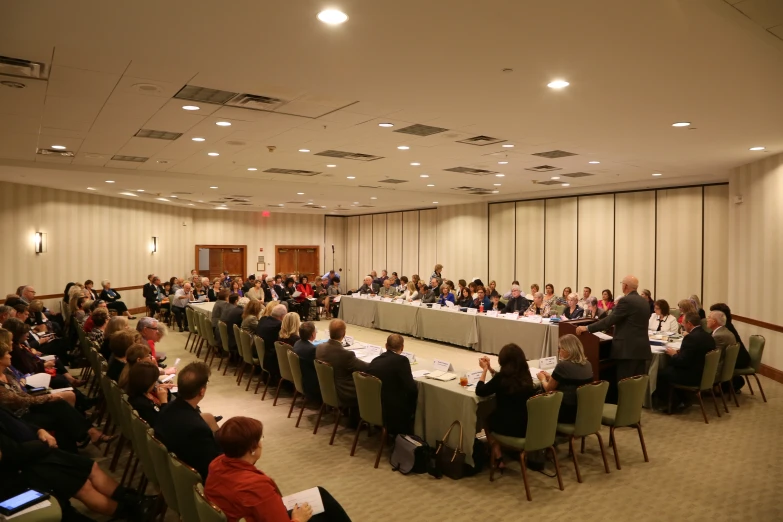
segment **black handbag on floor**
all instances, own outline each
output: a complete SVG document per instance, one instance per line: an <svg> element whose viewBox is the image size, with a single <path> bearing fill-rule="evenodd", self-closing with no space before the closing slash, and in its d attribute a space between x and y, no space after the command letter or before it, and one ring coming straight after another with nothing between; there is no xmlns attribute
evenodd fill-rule
<svg viewBox="0 0 783 522"><path fill-rule="evenodd" d="M465 473L465 460L466 456L462 449L463 441L463 432L461 424L459 420L455 420L451 425L441 440L437 441L435 454L437 469L444 475L455 480L462 478ZM455 448L448 446L447 441L452 430L455 425L459 426L460 433L459 438L459 445Z"/></svg>
<svg viewBox="0 0 783 522"><path fill-rule="evenodd" d="M427 472L428 468L428 462L430 458L431 448L425 441L414 435L405 435L400 434L396 435L390 458L390 463L393 470L398 471L404 475L412 473L419 474Z"/></svg>

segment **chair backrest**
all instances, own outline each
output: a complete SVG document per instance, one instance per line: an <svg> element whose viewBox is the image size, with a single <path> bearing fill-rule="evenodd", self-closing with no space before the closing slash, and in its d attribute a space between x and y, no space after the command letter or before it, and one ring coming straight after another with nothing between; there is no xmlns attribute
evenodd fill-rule
<svg viewBox="0 0 783 522"><path fill-rule="evenodd" d="M555 305L551 307L555 314L559 316L563 314L565 310L565 306L563 305Z"/></svg>
<svg viewBox="0 0 783 522"><path fill-rule="evenodd" d="M287 353L290 346L279 341L275 341L275 349L278 361L280 374L283 379L293 382L293 377L291 373L290 365L288 360Z"/></svg>
<svg viewBox="0 0 783 522"><path fill-rule="evenodd" d="M701 319L700 324L703 330L708 333L712 333L712 329L708 326L706 318L702 318L704 319Z"/></svg>
<svg viewBox="0 0 783 522"><path fill-rule="evenodd" d="M168 452L166 448L153 434L150 429L146 434L146 439L150 454L163 496L169 508L179 514L179 509L177 496L168 460Z"/></svg>
<svg viewBox="0 0 783 522"><path fill-rule="evenodd" d="M738 342L727 347L724 352L723 366L720 373L717 377L717 382L726 382L732 379L740 346Z"/></svg>
<svg viewBox="0 0 783 522"><path fill-rule="evenodd" d="M241 344L240 329L236 324L232 324L232 328L235 341L235 342L237 346L237 350L239 353L241 357L243 353L243 349Z"/></svg>
<svg viewBox="0 0 783 522"><path fill-rule="evenodd" d="M319 386L323 402L329 406L337 408L340 404L337 393L333 367L329 363L316 359L314 364L319 384Z"/></svg>
<svg viewBox="0 0 783 522"><path fill-rule="evenodd" d="M580 386L577 390L577 411L575 423L574 436L584 436L595 433L601 429L604 404L609 385L608 381L600 381Z"/></svg>
<svg viewBox="0 0 783 522"><path fill-rule="evenodd" d="M649 380L649 375L638 375L621 380L618 384L618 401L614 425L616 427L631 426L637 424L641 418L641 414Z"/></svg>
<svg viewBox="0 0 783 522"><path fill-rule="evenodd" d="M202 314L198 314L201 322L201 330L202 335L206 338L207 342L210 346L217 346L217 341L214 335L214 330L212 326L209 318Z"/></svg>
<svg viewBox="0 0 783 522"><path fill-rule="evenodd" d="M543 449L553 445L555 440L557 425L557 421L563 396L562 392L556 391L533 396L527 402L528 421L526 434L525 451L535 451Z"/></svg>
<svg viewBox="0 0 783 522"><path fill-rule="evenodd" d="M222 321L218 321L218 326L220 337L221 344L224 352L229 353L230 349L229 350L228 331L227 324Z"/></svg>
<svg viewBox="0 0 783 522"><path fill-rule="evenodd" d="M241 329L237 338L238 339L238 343L241 348L241 352L243 360L247 364L254 364L253 357L253 340L251 334Z"/></svg>
<svg viewBox="0 0 783 522"><path fill-rule="evenodd" d="M116 415L114 418L116 424L119 425L122 435L127 439L132 440L132 429L131 429L129 412L122 407L122 399L123 393L115 381L111 380L109 383L110 393L110 398L113 402Z"/></svg>
<svg viewBox="0 0 783 522"><path fill-rule="evenodd" d="M383 426L383 421L381 397L382 383L380 379L364 372L353 372L353 378L355 385L360 417L369 423L376 426Z"/></svg>
<svg viewBox="0 0 783 522"><path fill-rule="evenodd" d="M751 335L749 341L749 353L751 361L751 366L755 372L759 373L763 353L765 345L765 337L761 335Z"/></svg>
<svg viewBox="0 0 783 522"><path fill-rule="evenodd" d="M287 356L291 373L292 375L294 384L296 389L300 394L304 395L303 385L302 380L302 375L300 361L299 356L290 349L287 352Z"/></svg>
<svg viewBox="0 0 783 522"><path fill-rule="evenodd" d="M706 353L703 373L700 386L701 391L711 389L715 380L717 369L720 359L720 350L716 349Z"/></svg>
<svg viewBox="0 0 783 522"><path fill-rule="evenodd" d="M264 361L265 355L266 350L263 338L259 336L254 336L253 340L256 352L257 357L260 365L262 369L265 369L264 365Z"/></svg>
<svg viewBox="0 0 783 522"><path fill-rule="evenodd" d="M131 424L133 435L133 446L136 453L142 464L143 470L149 482L155 487L159 487L159 481L156 474L154 464L146 438L146 434L150 429L149 425L140 416L135 410L132 413Z"/></svg>
<svg viewBox="0 0 783 522"><path fill-rule="evenodd" d="M201 314L195 311L191 307L186 307L186 316L190 330L197 335L199 335L200 325L198 321L196 320L196 316Z"/></svg>
<svg viewBox="0 0 783 522"><path fill-rule="evenodd" d="M199 518L203 522L227 522L227 518L223 512L215 505L208 500L205 496L202 484L199 483L194 486L194 496L195 504Z"/></svg>
<svg viewBox="0 0 783 522"><path fill-rule="evenodd" d="M671 315L676 319L680 319L678 318L682 315L682 311L678 308L674 308L670 309L670 315Z"/></svg>
<svg viewBox="0 0 783 522"><path fill-rule="evenodd" d="M199 522L199 516L196 504L195 496L191 494L195 486L201 483L201 477L199 473L176 457L173 453L168 453L171 474L178 501L179 512L184 522Z"/></svg>

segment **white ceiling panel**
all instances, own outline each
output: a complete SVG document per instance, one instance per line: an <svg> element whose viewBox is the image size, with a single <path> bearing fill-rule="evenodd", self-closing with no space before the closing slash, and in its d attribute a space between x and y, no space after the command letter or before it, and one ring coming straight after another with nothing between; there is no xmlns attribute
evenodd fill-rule
<svg viewBox="0 0 783 522"><path fill-rule="evenodd" d="M47 96L72 97L90 97L106 99L111 93L120 79L121 75L53 65L51 71L47 92Z"/></svg>
<svg viewBox="0 0 783 522"><path fill-rule="evenodd" d="M734 4L734 7L738 9L752 20L766 29L783 24L783 3L779 0L744 0Z"/></svg>
<svg viewBox="0 0 783 522"><path fill-rule="evenodd" d="M276 111L286 114L313 118L317 118L335 110L339 108L335 107L332 107L298 99L285 104Z"/></svg>
<svg viewBox="0 0 783 522"><path fill-rule="evenodd" d="M160 153L173 142L169 140L133 137L116 153L121 155L149 157Z"/></svg>
<svg viewBox="0 0 783 522"><path fill-rule="evenodd" d="M385 116L389 116L393 113L398 112L403 109L396 107L377 103L365 100L361 100L351 106L349 110L356 113L372 115L378 117Z"/></svg>
<svg viewBox="0 0 783 522"><path fill-rule="evenodd" d="M65 129L54 127L42 127L41 134L55 136L60 136L70 138L77 138L83 140L88 134L86 130L73 130Z"/></svg>
<svg viewBox="0 0 783 522"><path fill-rule="evenodd" d="M125 71L126 76L138 79L145 79L159 85L163 82L176 87L175 93L183 86L187 84L197 73L196 69L184 63L150 59L134 59Z"/></svg>
<svg viewBox="0 0 783 522"><path fill-rule="evenodd" d="M38 135L33 133L27 134L5 131L7 132L0 132L0 156L6 158L33 161L36 154Z"/></svg>
<svg viewBox="0 0 783 522"><path fill-rule="evenodd" d="M73 165L99 166L103 166L110 160L111 156L91 153L79 152L73 160Z"/></svg>
<svg viewBox="0 0 783 522"><path fill-rule="evenodd" d="M49 163L61 165L68 165L72 163L73 159L72 157L61 156L57 155L41 155L39 154L35 156L35 161L41 163Z"/></svg>
<svg viewBox="0 0 783 522"><path fill-rule="evenodd" d="M66 150L77 152L81 146L83 140L79 138L70 137L59 134L46 135L42 133L39 137L38 144L39 148L50 148L54 145L61 145L66 147Z"/></svg>
<svg viewBox="0 0 783 522"><path fill-rule="evenodd" d="M50 121L81 123L94 121L103 106L106 98L97 96L85 97L67 96L55 96L47 95L44 107L43 124L48 126Z"/></svg>
<svg viewBox="0 0 783 522"><path fill-rule="evenodd" d="M40 128L40 118L33 115L0 115L0 133L18 132L24 134L37 134Z"/></svg>
<svg viewBox="0 0 783 522"><path fill-rule="evenodd" d="M128 134L123 132L118 133L116 132L111 133L105 132L92 132L83 142L81 150L88 153L105 154L114 155L129 139Z"/></svg>
<svg viewBox="0 0 783 522"><path fill-rule="evenodd" d="M136 170L140 168L143 163L126 161L110 160L105 163L106 168L107 167L130 170Z"/></svg>
<svg viewBox="0 0 783 522"><path fill-rule="evenodd" d="M782 24L775 27L772 27L767 30L783 40L783 24Z"/></svg>
<svg viewBox="0 0 783 522"><path fill-rule="evenodd" d="M171 98L181 89L181 84L175 83L170 83L155 79L150 79L137 77L126 74L120 78L114 90L119 93L131 94L167 98Z"/></svg>
<svg viewBox="0 0 783 522"><path fill-rule="evenodd" d="M163 131L185 133L204 120L205 116L198 111L186 111L181 108L181 103L175 103L169 102L156 113L144 124L144 128Z"/></svg>
<svg viewBox="0 0 783 522"><path fill-rule="evenodd" d="M54 53L54 62L59 66L118 75L122 75L130 63L129 54L117 52L116 47L106 44L105 39L102 44L88 40L76 45L58 44Z"/></svg>
<svg viewBox="0 0 783 522"><path fill-rule="evenodd" d="M43 102L45 98L47 82L38 80L29 80L8 76L0 75L0 81L9 81L22 83L26 86L21 89L8 87L0 85L0 114L5 115L15 115L19 114L23 115L40 114L42 109Z"/></svg>
<svg viewBox="0 0 783 522"><path fill-rule="evenodd" d="M341 109L317 118L321 121L348 123L355 125L362 124L374 120L374 116L352 112L348 110Z"/></svg>

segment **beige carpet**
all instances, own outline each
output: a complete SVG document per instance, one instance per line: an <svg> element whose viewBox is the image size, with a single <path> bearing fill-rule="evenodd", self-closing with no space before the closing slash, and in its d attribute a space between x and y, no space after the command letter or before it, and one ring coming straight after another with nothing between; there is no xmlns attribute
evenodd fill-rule
<svg viewBox="0 0 783 522"><path fill-rule="evenodd" d="M263 454L258 466L275 479L284 495L318 485L326 488L340 501L354 521L494 520L509 521L532 516L568 520L598 517L607 520L662 521L783 520L783 509L777 497L778 484L783 478L781 463L783 447L778 438L783 429L783 386L762 376L769 403L763 403L759 394L751 396L745 388L739 398L741 407L730 406L730 414L717 418L710 401L708 408L709 425L704 425L698 405L679 415L669 416L644 410L643 423L650 462L645 464L635 430L619 430L618 441L623 469L617 472L609 450L610 474L605 475L596 439L589 440L585 454L578 456L584 483L578 484L565 446L558 453L566 491L559 491L556 479L530 471L532 502L527 502L518 463L511 463L505 475L490 483L488 471L459 481L422 475L403 476L391 471L385 451L378 469L373 468L377 439L368 440L363 432L355 458L349 456L353 432L341 426L333 446L328 445L332 417L327 417L317 435L312 434L316 413L307 409L299 428L294 428L296 409L290 420L287 416L291 398L283 396L275 408L268 394L265 401L253 393L255 381L248 392L235 384L233 365L225 377L216 372L217 362L201 409L227 418L237 415L251 416L264 422ZM406 337L406 349L424 357L450 360L457 369L477 368L478 353ZM187 333L171 332L160 344L172 363L177 357L183 358L182 366L196 357L183 349ZM348 334L362 341L382 345L388 333L348 325ZM322 336L327 322L317 323ZM603 430L603 438L608 444L608 429ZM98 459L106 469L109 461ZM170 512L166 520L176 520Z"/></svg>

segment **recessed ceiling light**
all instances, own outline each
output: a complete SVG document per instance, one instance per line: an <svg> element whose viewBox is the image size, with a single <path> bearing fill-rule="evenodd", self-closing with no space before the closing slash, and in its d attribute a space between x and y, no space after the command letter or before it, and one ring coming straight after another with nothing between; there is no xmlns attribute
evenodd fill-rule
<svg viewBox="0 0 783 522"><path fill-rule="evenodd" d="M220 121L216 122L216 125L223 127L227 127L233 125L229 122L225 121Z"/></svg>
<svg viewBox="0 0 783 522"><path fill-rule="evenodd" d="M254 167L251 167L246 170L250 171L257 171L258 169Z"/></svg>
<svg viewBox="0 0 783 522"><path fill-rule="evenodd" d="M189 111L195 111L200 109L200 107L192 105L184 105L186 106L182 106L182 109Z"/></svg>
<svg viewBox="0 0 783 522"><path fill-rule="evenodd" d="M432 184L428 184L427 187L433 187L436 185Z"/></svg>
<svg viewBox="0 0 783 522"><path fill-rule="evenodd" d="M177 196L175 195L171 195L170 198L175 198L176 200Z"/></svg>
<svg viewBox="0 0 783 522"><path fill-rule="evenodd" d="M165 198L159 197L160 198L155 198L160 201L168 202L169 200Z"/></svg>
<svg viewBox="0 0 783 522"><path fill-rule="evenodd" d="M500 161L497 163L502 165L504 164L508 164L508 161Z"/></svg>
<svg viewBox="0 0 783 522"><path fill-rule="evenodd" d="M355 179L355 176L347 176L347 179Z"/></svg>
<svg viewBox="0 0 783 522"><path fill-rule="evenodd" d="M201 137L194 137L193 136L192 141L201 142L205 141L205 138Z"/></svg>
<svg viewBox="0 0 783 522"><path fill-rule="evenodd" d="M561 186L564 187L568 187L571 185L568 183L562 183Z"/></svg>
<svg viewBox="0 0 783 522"><path fill-rule="evenodd" d="M379 198L375 197L372 197L369 199L373 200L377 200Z"/></svg>
<svg viewBox="0 0 783 522"><path fill-rule="evenodd" d="M558 180L561 178L558 176L554 176L549 179L553 180Z"/></svg>
<svg viewBox="0 0 783 522"><path fill-rule="evenodd" d="M501 184L499 183L495 183L494 186L501 186Z"/></svg>
<svg viewBox="0 0 783 522"><path fill-rule="evenodd" d="M142 189L138 189L135 191L139 192L143 192L146 190Z"/></svg>
<svg viewBox="0 0 783 522"><path fill-rule="evenodd" d="M354 205L358 205L360 203L358 202L353 202Z"/></svg>
<svg viewBox="0 0 783 522"><path fill-rule="evenodd" d="M422 165L418 162L413 162L409 164L412 166L418 166Z"/></svg>
<svg viewBox="0 0 783 522"><path fill-rule="evenodd" d="M219 153L215 152L209 152L208 154L209 156L213 156L214 157L219 156Z"/></svg>
<svg viewBox="0 0 783 522"><path fill-rule="evenodd" d="M674 127L687 127L691 125L691 123L689 122L676 122L671 125Z"/></svg>
<svg viewBox="0 0 783 522"><path fill-rule="evenodd" d="M306 153L310 152L310 149L299 149L299 152Z"/></svg>
<svg viewBox="0 0 783 522"><path fill-rule="evenodd" d="M194 204L192 203L187 204L190 206L194 206Z"/></svg>
<svg viewBox="0 0 783 522"><path fill-rule="evenodd" d="M652 176L658 177L663 175L660 173L653 173Z"/></svg>
<svg viewBox="0 0 783 522"><path fill-rule="evenodd" d="M503 144L502 147L507 148L512 148L515 146L512 144Z"/></svg>
<svg viewBox="0 0 783 522"><path fill-rule="evenodd" d="M278 204L279 207L284 207L284 204Z"/></svg>
<svg viewBox="0 0 783 522"><path fill-rule="evenodd" d="M328 9L318 13L317 18L321 21L327 24L332 25L338 25L344 23L349 18L346 14L340 11L333 9Z"/></svg>
<svg viewBox="0 0 783 522"><path fill-rule="evenodd" d="M423 174L419 176L422 178L427 178L430 176L426 174Z"/></svg>
<svg viewBox="0 0 783 522"><path fill-rule="evenodd" d="M562 89L570 85L570 83L564 80L559 79L551 82L547 84L547 86L553 89Z"/></svg>
<svg viewBox="0 0 783 522"><path fill-rule="evenodd" d="M336 164L327 164L326 167L331 168L333 168L337 166Z"/></svg>
<svg viewBox="0 0 783 522"><path fill-rule="evenodd" d="M227 210L227 207L215 207L215 209L222 210Z"/></svg>
<svg viewBox="0 0 783 522"><path fill-rule="evenodd" d="M57 150L62 150L66 149L66 147L62 145L53 145L49 148Z"/></svg>
<svg viewBox="0 0 783 522"><path fill-rule="evenodd" d="M216 186L211 186L208 188L213 189L218 189L218 187Z"/></svg>
<svg viewBox="0 0 783 522"><path fill-rule="evenodd" d="M438 202L436 201L431 202L434 204L438 204Z"/></svg>
<svg viewBox="0 0 783 522"><path fill-rule="evenodd" d="M137 195L131 192L122 192L119 194L133 197L138 197Z"/></svg>
<svg viewBox="0 0 783 522"><path fill-rule="evenodd" d="M587 163L592 164L600 164L600 161L590 161Z"/></svg>
<svg viewBox="0 0 783 522"><path fill-rule="evenodd" d="M409 150L410 147L405 145L402 145L397 147L400 150Z"/></svg>
<svg viewBox="0 0 783 522"><path fill-rule="evenodd" d="M763 146L755 146L748 149L751 151L761 151L765 150L765 147Z"/></svg>
<svg viewBox="0 0 783 522"><path fill-rule="evenodd" d="M298 192L297 195L303 195L306 193L302 192Z"/></svg>
<svg viewBox="0 0 783 522"><path fill-rule="evenodd" d="M109 183L115 183L115 181L111 180L107 180L104 182Z"/></svg>
<svg viewBox="0 0 783 522"><path fill-rule="evenodd" d="M98 189L91 187L87 187L87 190L95 191Z"/></svg>
<svg viewBox="0 0 783 522"><path fill-rule="evenodd" d="M499 193L499 190L493 190L492 193L495 194Z"/></svg>
<svg viewBox="0 0 783 522"><path fill-rule="evenodd" d="M203 200L199 200L196 202L203 203Z"/></svg>
<svg viewBox="0 0 783 522"><path fill-rule="evenodd" d="M380 127L389 128L395 126L391 123L388 123L384 122L379 124Z"/></svg>
<svg viewBox="0 0 783 522"><path fill-rule="evenodd" d="M495 177L504 177L505 175L501 173L499 173L495 175L497 176Z"/></svg>

